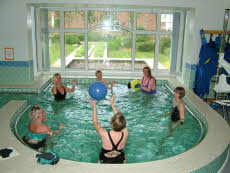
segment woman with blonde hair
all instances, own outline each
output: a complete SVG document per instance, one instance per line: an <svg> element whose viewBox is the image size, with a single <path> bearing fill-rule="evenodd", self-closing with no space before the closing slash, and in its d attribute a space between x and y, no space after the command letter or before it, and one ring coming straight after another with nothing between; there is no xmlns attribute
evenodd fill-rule
<svg viewBox="0 0 230 173"><path fill-rule="evenodd" d="M76 80L73 80L72 84L72 88L71 89L63 85L62 84L62 79L60 74L59 73L55 73L53 76L52 81L53 84L52 93L53 94L56 101L60 101L65 99L66 93L67 92L74 92L75 90L75 86L77 82Z"/></svg>
<svg viewBox="0 0 230 173"><path fill-rule="evenodd" d="M102 71L101 70L97 70L95 73L95 76L98 78L96 80L100 82L104 83L107 89L112 89L116 82L116 81L113 80L111 83L110 88L108 84L105 80L102 79Z"/></svg>
<svg viewBox="0 0 230 173"><path fill-rule="evenodd" d="M29 146L32 148L36 149L43 148L46 146L46 137L49 135L55 135L59 134L61 129L64 127L64 123L62 123L59 125L59 129L56 131L51 130L47 125L43 124L47 119L46 114L42 106L36 105L31 108L31 109L29 117L31 118L31 121L28 127L29 132L28 132L27 136L25 136L23 137L23 141Z"/></svg>
<svg viewBox="0 0 230 173"><path fill-rule="evenodd" d="M109 101L112 107L114 114L114 115L111 119L111 131L108 131L102 127L101 126L98 121L97 114L96 101L91 101L89 98L89 102L92 104L93 110L93 123L95 128L101 139L102 143L102 148L99 157L99 162L102 163L123 163L126 161L125 154L122 150L125 148L126 143L128 136L128 130L126 127L126 121L122 113L118 112L118 111L114 104L115 97L114 93L111 100L109 100Z"/></svg>

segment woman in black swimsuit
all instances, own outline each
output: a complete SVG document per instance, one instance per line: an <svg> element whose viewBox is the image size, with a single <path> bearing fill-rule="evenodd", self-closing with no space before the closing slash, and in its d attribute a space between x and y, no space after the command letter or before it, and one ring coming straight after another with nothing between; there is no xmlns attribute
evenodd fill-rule
<svg viewBox="0 0 230 173"><path fill-rule="evenodd" d="M171 113L171 120L174 122L178 121L179 122L183 123L185 119L185 104L184 104L182 99L185 95L185 89L182 87L176 87L174 90L174 97L172 109L170 111L163 115L161 116L164 116Z"/></svg>
<svg viewBox="0 0 230 173"><path fill-rule="evenodd" d="M126 159L125 160L125 155L123 151L124 147L125 147L128 136L128 130L126 127L126 121L122 113L118 112L118 111L114 104L115 96L115 94L113 94L112 99L108 101L110 102L114 113L114 115L111 119L111 126L112 130L111 131L107 131L107 130L101 127L98 121L97 114L96 101L91 101L89 98L89 102L92 104L93 110L93 122L94 126L102 141L102 148L99 157L99 162L102 163L124 163Z"/></svg>
<svg viewBox="0 0 230 173"><path fill-rule="evenodd" d="M65 99L66 93L67 92L74 92L75 90L75 86L77 82L76 80L73 80L72 85L72 89L69 88L63 85L61 85L62 81L61 79L61 75L58 73L57 73L53 75L52 82L53 83L52 94L53 94L56 101L60 101Z"/></svg>

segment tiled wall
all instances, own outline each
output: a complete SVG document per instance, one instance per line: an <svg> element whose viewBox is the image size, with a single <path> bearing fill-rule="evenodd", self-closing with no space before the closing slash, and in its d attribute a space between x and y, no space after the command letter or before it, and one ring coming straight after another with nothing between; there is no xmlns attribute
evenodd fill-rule
<svg viewBox="0 0 230 173"><path fill-rule="evenodd" d="M33 82L34 78L33 69L33 65L32 61L0 61L0 84L24 84Z"/></svg>

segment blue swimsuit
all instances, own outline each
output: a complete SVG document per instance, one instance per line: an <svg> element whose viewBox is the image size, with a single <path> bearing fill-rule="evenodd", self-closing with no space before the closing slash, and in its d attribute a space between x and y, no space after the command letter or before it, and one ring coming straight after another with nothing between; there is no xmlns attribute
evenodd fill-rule
<svg viewBox="0 0 230 173"><path fill-rule="evenodd" d="M143 84L144 77L143 77L141 82L141 86L148 88L149 83L149 79L146 85ZM150 91L146 91L142 89L141 90L147 93L156 93L156 90L151 89Z"/></svg>

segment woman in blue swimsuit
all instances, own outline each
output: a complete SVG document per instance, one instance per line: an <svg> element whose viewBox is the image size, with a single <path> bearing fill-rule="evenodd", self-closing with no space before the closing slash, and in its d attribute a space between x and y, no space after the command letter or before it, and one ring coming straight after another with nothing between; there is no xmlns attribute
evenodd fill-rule
<svg viewBox="0 0 230 173"><path fill-rule="evenodd" d="M32 120L28 127L29 132L28 132L27 136L25 136L23 137L23 141L29 146L32 148L37 149L42 148L46 146L46 139L47 135L55 135L59 134L61 129L62 129L64 125L62 122L59 126L59 129L56 131L51 130L47 125L43 124L41 124L47 120L46 114L42 106L41 106L36 105L32 107L30 113L30 117Z"/></svg>
<svg viewBox="0 0 230 173"><path fill-rule="evenodd" d="M53 84L52 93L53 94L56 101L60 101L65 99L66 93L67 92L74 92L75 90L75 86L77 82L76 80L73 80L72 85L72 89L69 88L63 85L61 85L62 81L61 76L59 73L55 73L53 76L52 81Z"/></svg>
<svg viewBox="0 0 230 173"><path fill-rule="evenodd" d="M89 102L92 104L93 110L93 123L95 128L101 139L102 143L102 147L101 151L99 155L99 162L102 163L124 163L126 159L125 157L125 153L122 151L125 147L128 136L128 130L126 127L126 121L122 113L118 112L118 111L114 104L115 96L115 94L113 94L112 99L108 101L110 102L114 113L114 115L111 119L111 131L107 131L106 129L102 128L98 121L97 114L96 101L91 101L89 98Z"/></svg>
<svg viewBox="0 0 230 173"><path fill-rule="evenodd" d="M156 82L155 78L151 75L151 70L150 68L146 66L146 67L143 68L143 72L144 76L142 77L141 84L141 90L147 93L156 93Z"/></svg>

